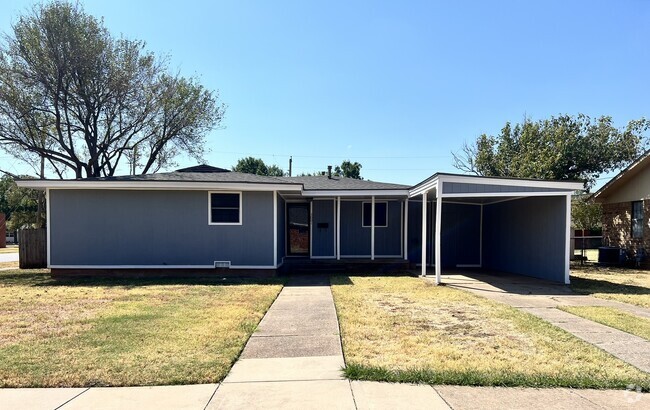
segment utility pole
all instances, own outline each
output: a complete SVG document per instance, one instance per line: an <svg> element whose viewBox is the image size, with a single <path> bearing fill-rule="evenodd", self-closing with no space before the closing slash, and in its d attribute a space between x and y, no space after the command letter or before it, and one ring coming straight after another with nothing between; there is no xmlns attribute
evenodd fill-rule
<svg viewBox="0 0 650 410"><path fill-rule="evenodd" d="M289 177L293 176L292 175L292 156L290 156L289 163Z"/></svg>

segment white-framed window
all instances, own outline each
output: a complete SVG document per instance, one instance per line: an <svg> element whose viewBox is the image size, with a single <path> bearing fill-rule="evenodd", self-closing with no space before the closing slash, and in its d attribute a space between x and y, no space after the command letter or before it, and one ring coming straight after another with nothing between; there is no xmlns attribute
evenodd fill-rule
<svg viewBox="0 0 650 410"><path fill-rule="evenodd" d="M375 227L388 227L388 202L384 201L375 201ZM372 215L372 202L362 202L362 227L371 227Z"/></svg>
<svg viewBox="0 0 650 410"><path fill-rule="evenodd" d="M208 192L208 221L209 225L242 225L242 196L241 192Z"/></svg>
<svg viewBox="0 0 650 410"><path fill-rule="evenodd" d="M644 216L643 201L632 201L632 216L631 220L632 232L632 238L639 239L643 238L644 228L643 224Z"/></svg>

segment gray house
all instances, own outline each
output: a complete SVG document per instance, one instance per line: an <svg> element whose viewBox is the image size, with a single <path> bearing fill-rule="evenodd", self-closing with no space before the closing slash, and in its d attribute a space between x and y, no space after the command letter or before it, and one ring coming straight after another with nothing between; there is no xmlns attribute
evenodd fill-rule
<svg viewBox="0 0 650 410"><path fill-rule="evenodd" d="M481 177L438 173L414 186L359 180L326 175L305 177L270 177L239 173L203 165L168 173L78 180L21 180L19 186L46 190L48 211L48 264L54 273L86 271L168 269L268 270L273 272L291 259L346 261L406 261L420 268L423 275L433 266L438 283L443 269L474 268L526 275L569 283L571 192L582 188L582 183Z"/></svg>

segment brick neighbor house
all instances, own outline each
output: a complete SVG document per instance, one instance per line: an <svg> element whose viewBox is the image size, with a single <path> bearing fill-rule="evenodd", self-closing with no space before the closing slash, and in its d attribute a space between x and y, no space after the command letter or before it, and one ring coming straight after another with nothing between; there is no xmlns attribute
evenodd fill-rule
<svg viewBox="0 0 650 410"><path fill-rule="evenodd" d="M603 245L619 247L636 253L640 252L646 255L641 262L641 266L647 269L650 268L650 151L648 151L637 160L602 187L594 196L595 201L601 203L603 207Z"/></svg>

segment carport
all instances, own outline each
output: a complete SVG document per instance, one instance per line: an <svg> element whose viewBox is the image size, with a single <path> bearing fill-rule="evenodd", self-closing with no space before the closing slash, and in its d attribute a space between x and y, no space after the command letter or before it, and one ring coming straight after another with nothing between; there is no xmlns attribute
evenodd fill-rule
<svg viewBox="0 0 650 410"><path fill-rule="evenodd" d="M426 276L428 266L434 266L436 283L440 283L443 270L475 268L487 271L524 275L569 284L571 207L571 196L574 191L583 189L583 184L579 182L484 177L437 173L409 190L407 221L407 252L410 262L421 265L421 275Z"/></svg>

